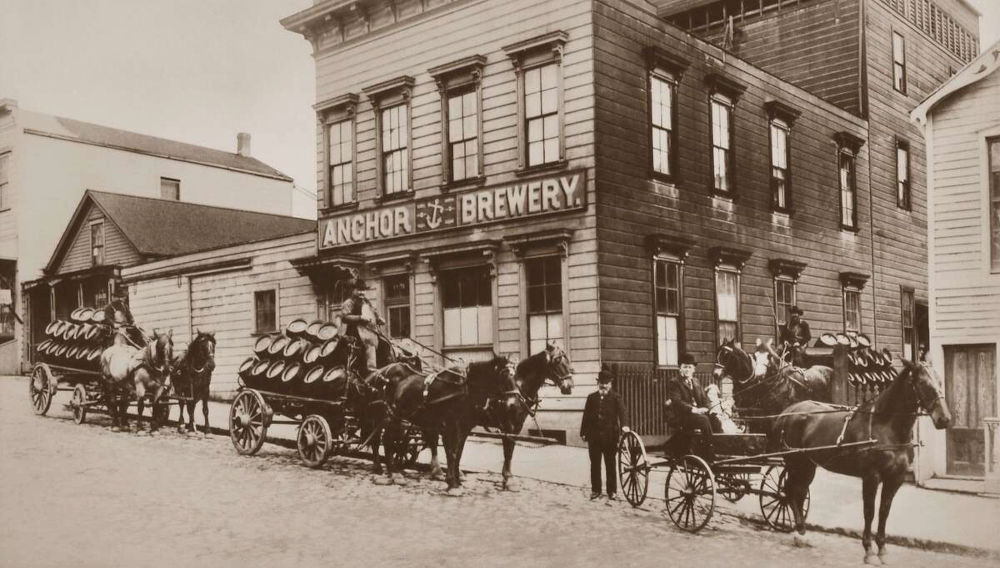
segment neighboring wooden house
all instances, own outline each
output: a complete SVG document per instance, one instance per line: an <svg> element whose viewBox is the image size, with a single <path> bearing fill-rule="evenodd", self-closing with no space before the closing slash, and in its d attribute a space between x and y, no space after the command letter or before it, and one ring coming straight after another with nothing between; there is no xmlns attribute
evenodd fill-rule
<svg viewBox="0 0 1000 568"><path fill-rule="evenodd" d="M38 278L79 200L87 189L173 199L185 202L246 209L291 216L296 192L291 178L250 155L250 135L238 134L234 151L219 150L26 110L11 99L0 99L0 300L11 294L13 306L0 301L0 374L20 372L26 351L17 317L24 318L24 300L19 294L21 283Z"/></svg>
<svg viewBox="0 0 1000 568"><path fill-rule="evenodd" d="M336 304L336 279L358 269L381 292L383 308L396 311L392 332L470 359L496 352L528 356L548 340L564 344L573 360L578 388L570 397L546 389L542 428L575 443L583 401L602 363L640 365L651 375L675 372L678 352L693 352L707 371L721 339L735 337L747 343L772 334L793 303L804 307L815 333L848 330L867 333L897 351L903 342L900 281L921 289L925 266L918 251L911 265L881 266L891 252L878 244L876 235L896 235L909 210L882 216L878 205L895 195L894 181L874 181L872 140L882 147L887 131L871 132L868 121L670 24L645 0L472 1L402 0L396 2L323 0L281 22L312 41L317 72L318 254L292 263L319 285L319 303ZM631 396L632 408L661 408L663 400Z"/></svg>
<svg viewBox="0 0 1000 568"><path fill-rule="evenodd" d="M1000 43L996 43L929 96L910 114L914 121L923 126L927 144L929 205L930 360L944 374L946 397L955 422L947 432L938 432L923 423L920 437L928 443L918 473L922 479L935 475L962 475L983 476L986 462L992 459L994 475L1000 475L1000 453L985 455L984 419L994 417L994 447L998 436L996 418L1000 416L997 362L1000 357Z"/></svg>
<svg viewBox="0 0 1000 568"><path fill-rule="evenodd" d="M87 190L79 203L45 269L45 277L24 284L27 335L32 346L42 340L45 326L54 319L65 319L78 307L102 308L122 287L122 269L140 264L239 244L252 247L257 242L315 231L315 222L310 220L167 200Z"/></svg>

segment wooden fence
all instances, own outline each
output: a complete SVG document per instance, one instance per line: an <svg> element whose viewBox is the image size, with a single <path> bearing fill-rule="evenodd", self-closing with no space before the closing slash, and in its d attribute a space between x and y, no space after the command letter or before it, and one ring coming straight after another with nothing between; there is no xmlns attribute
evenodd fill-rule
<svg viewBox="0 0 1000 568"><path fill-rule="evenodd" d="M669 380L678 374L677 369L661 369L649 366L618 364L612 366L612 372L616 375L615 388L622 397L628 413L631 428L643 436L665 436L667 432L664 401L666 401ZM712 381L712 373L696 373L695 378L703 388Z"/></svg>

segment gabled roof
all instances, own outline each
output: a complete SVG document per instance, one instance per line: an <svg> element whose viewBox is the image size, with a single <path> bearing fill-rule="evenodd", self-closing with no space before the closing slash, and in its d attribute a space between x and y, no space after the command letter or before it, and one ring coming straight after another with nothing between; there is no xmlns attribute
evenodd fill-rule
<svg viewBox="0 0 1000 568"><path fill-rule="evenodd" d="M17 124L27 133L155 156L223 168L290 181L292 178L255 158L224 151L75 120L16 108Z"/></svg>
<svg viewBox="0 0 1000 568"><path fill-rule="evenodd" d="M950 95L965 87L973 84L990 75L1000 67L1000 41L997 41L941 85L920 103L910 114L911 121L925 126L929 114L935 105Z"/></svg>
<svg viewBox="0 0 1000 568"><path fill-rule="evenodd" d="M316 221L298 218L168 200L87 190L63 234L45 270L49 274L54 272L73 241L73 237L83 223L90 204L98 207L145 260L179 256L207 250L312 232L316 231Z"/></svg>

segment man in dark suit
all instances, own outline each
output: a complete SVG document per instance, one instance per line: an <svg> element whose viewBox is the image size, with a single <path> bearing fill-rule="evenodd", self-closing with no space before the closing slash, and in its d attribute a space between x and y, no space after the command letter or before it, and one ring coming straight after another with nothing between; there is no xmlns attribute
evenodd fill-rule
<svg viewBox="0 0 1000 568"><path fill-rule="evenodd" d="M694 357L686 352L679 356L680 370L679 376L672 377L668 385L668 406L667 415L668 423L672 429L676 429L683 433L685 439L689 438L691 433L695 430L700 430L704 433L721 432L721 425L717 417L709 414L710 401L701 386L693 379L696 366Z"/></svg>
<svg viewBox="0 0 1000 568"><path fill-rule="evenodd" d="M790 314L789 320L781 327L780 332L779 341L782 345L787 359L787 354L791 355L790 360L793 365L801 367L805 367L805 349L808 343L811 339L811 331L808 323L802 317L804 312L796 305L792 305L789 310Z"/></svg>
<svg viewBox="0 0 1000 568"><path fill-rule="evenodd" d="M580 433L581 438L588 443L591 471L592 494L590 499L595 499L601 496L601 461L603 457L607 478L606 487L609 500L617 500L617 474L615 466L615 456L620 432L629 432L627 413L621 397L610 388L614 376L607 370L602 369L598 376L598 390L587 397Z"/></svg>

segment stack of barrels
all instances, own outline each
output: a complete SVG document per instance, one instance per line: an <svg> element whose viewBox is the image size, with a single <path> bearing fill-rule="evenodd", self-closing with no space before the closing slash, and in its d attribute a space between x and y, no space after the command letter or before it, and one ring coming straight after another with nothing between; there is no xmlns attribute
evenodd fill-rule
<svg viewBox="0 0 1000 568"><path fill-rule="evenodd" d="M303 319L295 319L286 326L283 332L259 337L253 347L253 355L240 364L239 375L245 386L267 392L319 399L330 399L342 395L349 349L338 333L338 325L318 319L310 323Z"/></svg>
<svg viewBox="0 0 1000 568"><path fill-rule="evenodd" d="M113 342L113 332L111 326L104 321L105 315L103 311L85 307L73 310L69 320L57 320L48 324L45 329L46 338L35 347L39 360L45 363L98 372L101 353Z"/></svg>
<svg viewBox="0 0 1000 568"><path fill-rule="evenodd" d="M880 352L873 347L869 338L863 333L846 332L835 334L823 334L820 339L820 343L832 347L839 344L849 349L847 356L848 366L848 380L854 387L876 393L889 386L898 374L892 365L891 355L886 352Z"/></svg>

